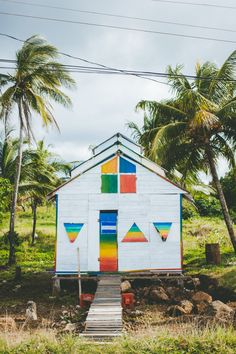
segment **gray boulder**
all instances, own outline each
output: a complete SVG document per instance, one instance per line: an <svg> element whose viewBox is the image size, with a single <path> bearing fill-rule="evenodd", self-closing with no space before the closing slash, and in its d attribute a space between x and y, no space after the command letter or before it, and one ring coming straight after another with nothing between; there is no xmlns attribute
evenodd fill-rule
<svg viewBox="0 0 236 354"><path fill-rule="evenodd" d="M232 322L234 318L234 313L235 311L230 307L222 302L218 300L214 301L213 301L208 308L208 314L223 322Z"/></svg>
<svg viewBox="0 0 236 354"><path fill-rule="evenodd" d="M150 299L155 302L168 302L170 299L166 292L165 291L163 287L158 287L155 289L151 290L150 295Z"/></svg>
<svg viewBox="0 0 236 354"><path fill-rule="evenodd" d="M121 291L122 293L129 292L132 288L130 282L127 280L126 280L122 282L121 285Z"/></svg>
<svg viewBox="0 0 236 354"><path fill-rule="evenodd" d="M201 291L199 291L195 293L192 297L192 301L196 303L199 303L204 302L210 304L212 302L212 298L211 295L207 294L208 293Z"/></svg>
<svg viewBox="0 0 236 354"><path fill-rule="evenodd" d="M184 308L184 310L186 314L190 314L192 312L194 305L188 300L183 300L180 302L180 306L183 310Z"/></svg>

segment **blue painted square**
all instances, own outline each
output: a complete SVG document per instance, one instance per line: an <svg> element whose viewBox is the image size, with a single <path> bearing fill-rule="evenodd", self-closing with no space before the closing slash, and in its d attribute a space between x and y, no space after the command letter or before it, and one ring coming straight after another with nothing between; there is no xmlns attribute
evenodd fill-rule
<svg viewBox="0 0 236 354"><path fill-rule="evenodd" d="M121 157L120 158L120 170L119 168L120 173L136 173L136 165Z"/></svg>

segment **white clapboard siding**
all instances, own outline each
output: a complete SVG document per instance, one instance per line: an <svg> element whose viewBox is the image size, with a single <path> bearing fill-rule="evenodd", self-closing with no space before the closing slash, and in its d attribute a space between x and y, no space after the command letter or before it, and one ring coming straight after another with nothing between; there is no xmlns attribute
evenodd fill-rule
<svg viewBox="0 0 236 354"><path fill-rule="evenodd" d="M167 240L163 241L157 232L152 223L150 225L150 267L154 269L158 269L181 268L181 251L180 246L181 248L180 237L180 223L173 223L170 230Z"/></svg>
<svg viewBox="0 0 236 354"><path fill-rule="evenodd" d="M136 171L137 183L137 192L144 194L156 194L154 193L163 194L172 194L180 193L181 190L173 184L167 181L162 177L155 173L136 163L137 173ZM66 193L70 194L77 193L79 194L84 193L101 193L101 166L99 165L92 168L85 173L74 179L65 185L58 193Z"/></svg>
<svg viewBox="0 0 236 354"><path fill-rule="evenodd" d="M56 265L56 272L77 272L78 268L77 259L77 248L80 248L80 265L81 271L96 272L100 270L99 258L100 254L100 232L99 221L100 211L114 210L118 212L117 227L118 257L118 271L124 271L150 269L168 270L181 268L180 194L183 192L177 187L148 169L136 163L137 193L123 194L119 193L111 194L101 193L101 165L96 166L71 181L57 191L58 199L57 232ZM148 242L121 242L134 222L144 234ZM83 223L84 225L74 243L70 243L63 223ZM171 222L172 224L167 241L163 242L153 225L154 222Z"/></svg>
<svg viewBox="0 0 236 354"><path fill-rule="evenodd" d="M88 232L88 271L99 271L100 269L99 257L100 255L100 237L99 216L99 210L95 210L89 209Z"/></svg>
<svg viewBox="0 0 236 354"><path fill-rule="evenodd" d="M79 222L76 220L67 220L59 219L58 226L57 246L56 255L56 269L59 273L64 270L67 271L77 271L78 267L77 248L79 248L80 256L80 263L81 271L87 271L88 266L88 262L87 229L87 223L84 224L79 234L76 239L73 243L70 242L64 227L64 222Z"/></svg>

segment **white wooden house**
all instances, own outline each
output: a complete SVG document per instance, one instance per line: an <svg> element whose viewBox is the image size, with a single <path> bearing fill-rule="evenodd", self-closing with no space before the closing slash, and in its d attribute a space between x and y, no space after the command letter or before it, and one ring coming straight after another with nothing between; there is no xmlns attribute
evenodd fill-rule
<svg viewBox="0 0 236 354"><path fill-rule="evenodd" d="M56 263L55 268L56 274L76 274L78 269L77 250L79 247L81 271L87 273L156 270L162 272L182 272L182 243L181 234L182 222L181 217L182 195L187 193L165 177L165 170L143 156L142 147L119 133L94 148L92 157L75 168L72 172L71 179L62 185L50 194L49 198L56 197L57 217Z"/></svg>

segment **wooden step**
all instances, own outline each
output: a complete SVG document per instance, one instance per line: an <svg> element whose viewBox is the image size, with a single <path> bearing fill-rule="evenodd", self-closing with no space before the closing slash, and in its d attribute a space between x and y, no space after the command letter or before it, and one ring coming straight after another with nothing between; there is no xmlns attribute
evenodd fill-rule
<svg viewBox="0 0 236 354"><path fill-rule="evenodd" d="M121 295L120 290L121 276L106 276L101 276L95 296L93 302L90 307L86 320L85 325L85 330L82 334L83 337L99 340L107 339L116 337L121 335L122 327L123 326L122 319Z"/></svg>

